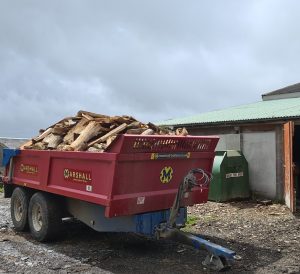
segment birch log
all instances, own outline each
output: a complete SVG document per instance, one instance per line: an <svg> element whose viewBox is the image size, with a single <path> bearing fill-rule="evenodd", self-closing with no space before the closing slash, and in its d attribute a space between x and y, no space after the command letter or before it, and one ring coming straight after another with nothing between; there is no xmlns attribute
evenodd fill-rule
<svg viewBox="0 0 300 274"><path fill-rule="evenodd" d="M75 150L73 151L81 151L86 149L88 141L92 139L94 137L99 134L99 130L101 129L101 125L98 123L94 121L91 121L83 130L76 140L69 146Z"/></svg>

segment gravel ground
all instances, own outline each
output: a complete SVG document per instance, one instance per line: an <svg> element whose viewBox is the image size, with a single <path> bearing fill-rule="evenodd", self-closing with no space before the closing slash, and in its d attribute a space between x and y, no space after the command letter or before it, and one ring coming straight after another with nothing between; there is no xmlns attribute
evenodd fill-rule
<svg viewBox="0 0 300 274"><path fill-rule="evenodd" d="M280 204L268 205L268 206L251 202L214 203L210 202L204 205L198 205L189 209L189 213L193 216L197 216L197 223L189 229L193 232L201 234L207 238L231 248L236 251L239 256L241 256L241 260L237 261L232 269L229 273L241 273L245 272L256 273L300 273L300 244L300 221L299 216L292 215L286 207Z"/></svg>
<svg viewBox="0 0 300 274"><path fill-rule="evenodd" d="M53 243L41 244L31 239L29 233L16 233L12 227L9 210L9 199L5 199L0 196L0 273L139 273L210 273L201 264L207 254L203 251L196 251L191 248L168 241L157 241L140 237L130 234L104 233L98 233L81 224L75 223L66 224L61 240ZM194 217L195 221L190 223L186 230L202 235L214 242L232 249L241 257L227 273L300 273L299 249L300 233L300 220L294 216L282 205L273 205L265 206L250 202L221 204L210 203L189 208L190 215Z"/></svg>

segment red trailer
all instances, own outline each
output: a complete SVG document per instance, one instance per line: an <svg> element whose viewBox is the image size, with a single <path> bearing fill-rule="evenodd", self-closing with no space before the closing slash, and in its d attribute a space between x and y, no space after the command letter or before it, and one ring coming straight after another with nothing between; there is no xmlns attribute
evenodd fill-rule
<svg viewBox="0 0 300 274"><path fill-rule="evenodd" d="M186 206L207 202L209 182L214 156L214 151L218 141L218 137L203 137L119 135L108 151L103 153L24 150L5 149L3 156L3 164L6 168L6 174L3 178L5 193L5 197L11 197L11 215L16 230L23 231L29 226L32 236L39 241L51 239L57 235L63 218L69 216L73 216L98 231L133 232L151 236L173 238L199 248L204 247L209 251L210 255L206 262L220 268L229 265L235 256L234 252L225 248L215 245L193 235L180 232L177 228L184 226L186 219Z"/></svg>

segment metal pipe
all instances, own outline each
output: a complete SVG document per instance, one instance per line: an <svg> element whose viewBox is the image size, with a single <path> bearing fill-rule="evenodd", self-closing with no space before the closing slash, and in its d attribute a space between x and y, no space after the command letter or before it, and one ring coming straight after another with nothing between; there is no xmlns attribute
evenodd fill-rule
<svg viewBox="0 0 300 274"><path fill-rule="evenodd" d="M9 166L8 178L8 182L10 183L12 178L13 172L13 158L15 157L11 157L10 159Z"/></svg>

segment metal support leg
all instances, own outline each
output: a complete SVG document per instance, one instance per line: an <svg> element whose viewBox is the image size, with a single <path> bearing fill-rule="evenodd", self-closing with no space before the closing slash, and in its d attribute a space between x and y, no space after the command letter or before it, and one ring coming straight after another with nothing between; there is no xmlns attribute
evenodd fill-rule
<svg viewBox="0 0 300 274"><path fill-rule="evenodd" d="M157 237L162 238L171 239L180 243L192 246L197 249L204 249L208 251L208 255L204 261L203 264L211 269L218 271L229 268L232 264L235 258L236 254L235 252L231 250L216 244L210 242L202 238L189 233L183 232L175 228L170 228L165 226L157 229Z"/></svg>

